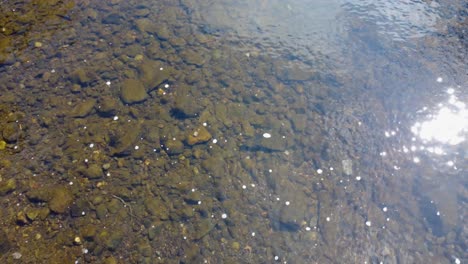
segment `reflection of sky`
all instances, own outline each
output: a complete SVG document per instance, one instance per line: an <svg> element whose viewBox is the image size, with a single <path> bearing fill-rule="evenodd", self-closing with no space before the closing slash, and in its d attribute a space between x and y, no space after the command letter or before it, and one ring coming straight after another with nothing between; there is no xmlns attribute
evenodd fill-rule
<svg viewBox="0 0 468 264"><path fill-rule="evenodd" d="M456 91L452 88L448 88L449 99L444 103L440 103L434 113L430 113L426 107L422 110L427 113L422 120L418 121L412 126L411 131L425 143L431 143L429 142L453 145L457 145L466 140L466 135L468 131L468 110L466 107L465 103L461 102L454 93Z"/></svg>
<svg viewBox="0 0 468 264"><path fill-rule="evenodd" d="M394 151L409 155L414 163L419 163L422 161L418 155L431 156L436 161L433 165L442 163L454 169L458 169L456 162L464 154L459 152L461 146L468 141L468 106L457 95L461 89L459 86L457 89L449 87L444 92L444 99L431 105L426 106L415 113L416 117L410 126L411 130L410 135L400 135L406 137L407 136L411 138L411 142L404 143ZM390 138L398 136L402 132L398 127L385 132L385 137ZM386 151L379 153L383 157L388 156ZM399 170L400 166L395 166L394 169ZM440 77L437 82L443 82Z"/></svg>
<svg viewBox="0 0 468 264"><path fill-rule="evenodd" d="M262 41L268 40L281 46L291 46L297 49L305 46L311 49L327 53L330 49L330 44L339 44L344 31L348 30L348 25L353 24L357 21L363 21L368 25L375 25L377 32L394 40L404 40L415 37L420 37L436 30L435 26L440 18L439 12L439 5L435 2L429 2L421 0L401 0L395 1L379 0L250 0L209 2L204 0L200 0L199 6L204 22L214 28L227 29L247 38L257 38Z"/></svg>

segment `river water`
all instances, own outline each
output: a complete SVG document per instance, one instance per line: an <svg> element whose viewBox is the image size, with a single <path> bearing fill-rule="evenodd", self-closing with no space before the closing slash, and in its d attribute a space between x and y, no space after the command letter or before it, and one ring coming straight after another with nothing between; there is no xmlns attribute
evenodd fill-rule
<svg viewBox="0 0 468 264"><path fill-rule="evenodd" d="M6 263L467 263L468 139L468 24L467 1L404 0L400 1L362 0L138 1L40 0L32 1L0 1L0 261Z"/></svg>

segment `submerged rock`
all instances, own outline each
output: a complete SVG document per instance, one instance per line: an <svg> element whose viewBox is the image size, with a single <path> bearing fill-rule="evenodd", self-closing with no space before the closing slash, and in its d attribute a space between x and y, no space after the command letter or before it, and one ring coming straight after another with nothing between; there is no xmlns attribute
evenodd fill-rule
<svg viewBox="0 0 468 264"><path fill-rule="evenodd" d="M49 201L49 206L50 210L58 214L65 213L73 201L73 196L68 188L64 187L57 187L52 190L51 191L51 198Z"/></svg>
<svg viewBox="0 0 468 264"><path fill-rule="evenodd" d="M163 63L159 61L150 60L146 60L138 67L138 71L140 76L141 81L148 91L152 91L158 86L170 78L171 70L166 67L164 67Z"/></svg>
<svg viewBox="0 0 468 264"><path fill-rule="evenodd" d="M203 126L200 126L190 133L187 137L187 142L189 145L193 145L197 144L204 143L210 140L212 136L211 135L207 129Z"/></svg>
<svg viewBox="0 0 468 264"><path fill-rule="evenodd" d="M134 79L127 79L123 81L121 89L121 98L124 103L132 104L135 103L141 102L147 99L148 95L144 86L142 82L138 80Z"/></svg>
<svg viewBox="0 0 468 264"><path fill-rule="evenodd" d="M112 155L122 155L127 154L134 148L134 144L138 137L141 131L141 124L128 124L130 125L120 127L116 132L115 130L113 135L111 135L111 140L110 145L112 148Z"/></svg>
<svg viewBox="0 0 468 264"><path fill-rule="evenodd" d="M13 179L8 179L10 180L2 181L0 183L0 196L3 196L9 193L14 191L16 188L16 181Z"/></svg>
<svg viewBox="0 0 468 264"><path fill-rule="evenodd" d="M82 68L79 68L77 69L71 73L70 78L72 81L73 82L79 84L86 84L90 82L91 80L86 71Z"/></svg>
<svg viewBox="0 0 468 264"><path fill-rule="evenodd" d="M185 85L181 85L178 89L176 93L175 99L175 103L173 109L174 113L178 115L180 117L194 117L198 115L201 111L203 108L202 106L198 104L191 92L191 88L190 87Z"/></svg>
<svg viewBox="0 0 468 264"><path fill-rule="evenodd" d="M71 116L74 117L85 117L91 113L96 103L96 100L94 99L89 99L77 104L71 111Z"/></svg>
<svg viewBox="0 0 468 264"><path fill-rule="evenodd" d="M2 132L3 139L8 143L13 143L17 141L19 139L20 135L20 131L19 127L17 123L6 123L8 124L4 125Z"/></svg>

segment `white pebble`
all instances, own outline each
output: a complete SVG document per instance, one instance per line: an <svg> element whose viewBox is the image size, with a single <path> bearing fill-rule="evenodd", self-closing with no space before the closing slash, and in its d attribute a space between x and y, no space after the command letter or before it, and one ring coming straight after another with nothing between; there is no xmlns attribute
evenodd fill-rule
<svg viewBox="0 0 468 264"><path fill-rule="evenodd" d="M310 231L312 229L309 227L304 228L307 230L305 231Z"/></svg>
<svg viewBox="0 0 468 264"><path fill-rule="evenodd" d="M120 118L118 116L114 116L113 119L115 121L116 121Z"/></svg>
<svg viewBox="0 0 468 264"><path fill-rule="evenodd" d="M455 259L455 264L461 264L461 263L460 259L456 258Z"/></svg>
<svg viewBox="0 0 468 264"><path fill-rule="evenodd" d="M356 179L358 181L362 180L361 179L361 176L357 176Z"/></svg>
<svg viewBox="0 0 468 264"><path fill-rule="evenodd" d="M169 88L169 84L165 84L164 86L165 88Z"/></svg>
<svg viewBox="0 0 468 264"><path fill-rule="evenodd" d="M137 145L133 148L136 150L140 149L139 148L139 146Z"/></svg>
<svg viewBox="0 0 468 264"><path fill-rule="evenodd" d="M242 189L246 189L248 187L246 185L242 185Z"/></svg>
<svg viewBox="0 0 468 264"><path fill-rule="evenodd" d="M227 214L225 213L224 213L221 215L222 219L226 219L227 218Z"/></svg>
<svg viewBox="0 0 468 264"><path fill-rule="evenodd" d="M386 211L388 210L387 207L383 207L382 211L383 210L384 212L388 212Z"/></svg>
<svg viewBox="0 0 468 264"><path fill-rule="evenodd" d="M438 77L436 81L439 83L443 82L443 78L442 77Z"/></svg>
<svg viewBox="0 0 468 264"><path fill-rule="evenodd" d="M217 143L217 139L213 139L212 143L213 142L215 145Z"/></svg>
<svg viewBox="0 0 468 264"><path fill-rule="evenodd" d="M110 80L109 82L108 80L106 83L107 86L110 86L111 84Z"/></svg>
<svg viewBox="0 0 468 264"><path fill-rule="evenodd" d="M285 205L289 206L287 205L290 205L290 203L291 202L287 201L286 200Z"/></svg>
<svg viewBox="0 0 468 264"><path fill-rule="evenodd" d="M12 254L14 260L15 259L20 259L22 256L22 254L18 252L15 252Z"/></svg>
<svg viewBox="0 0 468 264"><path fill-rule="evenodd" d="M330 221L330 217L326 217L326 221L329 222Z"/></svg>
<svg viewBox="0 0 468 264"><path fill-rule="evenodd" d="M321 169L317 169L317 173L320 174L324 173L323 172L323 170Z"/></svg>
<svg viewBox="0 0 468 264"><path fill-rule="evenodd" d="M255 236L255 232L253 232L250 234L254 237Z"/></svg>
<svg viewBox="0 0 468 264"><path fill-rule="evenodd" d="M277 260L280 258L277 256L275 256L274 259Z"/></svg>
<svg viewBox="0 0 468 264"><path fill-rule="evenodd" d="M264 133L263 136L265 138L271 138L271 134L267 133Z"/></svg>
<svg viewBox="0 0 468 264"><path fill-rule="evenodd" d="M370 227L371 225L371 221L367 221L365 222L366 226Z"/></svg>
<svg viewBox="0 0 468 264"><path fill-rule="evenodd" d="M94 146L94 144L92 143L88 145L90 146L88 147L93 148Z"/></svg>

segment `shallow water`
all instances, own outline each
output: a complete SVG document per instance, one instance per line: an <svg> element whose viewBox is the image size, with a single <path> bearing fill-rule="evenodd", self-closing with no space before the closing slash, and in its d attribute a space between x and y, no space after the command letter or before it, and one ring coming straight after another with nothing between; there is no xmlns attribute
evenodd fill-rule
<svg viewBox="0 0 468 264"><path fill-rule="evenodd" d="M50 1L0 2L0 124L2 139L0 143L0 258L4 263L341 263L466 263L466 242L468 134L467 3L463 1L397 1L337 0L178 1Z"/></svg>

